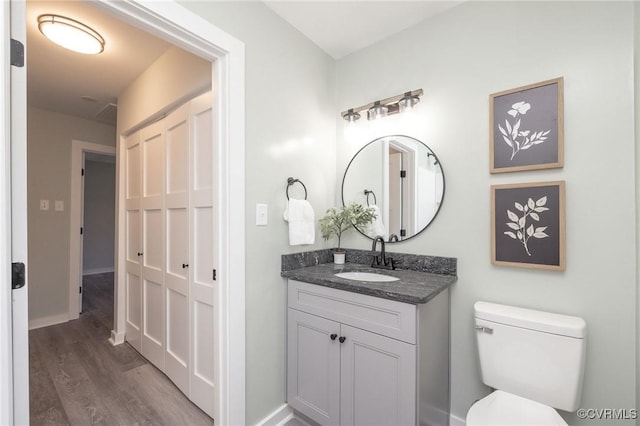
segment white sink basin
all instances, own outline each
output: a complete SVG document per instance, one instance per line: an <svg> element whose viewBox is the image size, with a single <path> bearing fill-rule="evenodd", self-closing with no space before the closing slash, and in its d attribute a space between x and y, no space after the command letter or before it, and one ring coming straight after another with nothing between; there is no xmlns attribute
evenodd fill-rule
<svg viewBox="0 0 640 426"><path fill-rule="evenodd" d="M395 277L376 273L360 272L345 272L335 274L336 277L343 278L353 280L375 282L385 282L398 281L399 279Z"/></svg>

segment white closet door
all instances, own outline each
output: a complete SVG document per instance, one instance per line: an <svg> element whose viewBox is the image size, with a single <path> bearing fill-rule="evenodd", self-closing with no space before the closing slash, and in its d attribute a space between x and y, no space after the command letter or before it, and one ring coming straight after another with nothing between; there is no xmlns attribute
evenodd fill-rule
<svg viewBox="0 0 640 426"><path fill-rule="evenodd" d="M164 211L163 206L164 174L164 136L162 130L162 122L157 122L141 130L142 180L141 212L142 218L142 278L143 330L141 340L141 354L159 368L164 370L165 334L165 294L163 282L164 278Z"/></svg>
<svg viewBox="0 0 640 426"><path fill-rule="evenodd" d="M140 274L142 249L141 243L140 208L140 191L141 187L140 174L141 151L140 134L136 133L127 137L124 143L125 147L125 207L126 211L125 216L126 241L125 254L125 280L126 302L125 312L126 328L126 339L136 350L141 351L142 306L142 291Z"/></svg>
<svg viewBox="0 0 640 426"><path fill-rule="evenodd" d="M189 120L189 103L172 113L165 119L166 167L165 207L166 221L166 270L165 274L166 296L166 335L165 372L184 394L189 395L189 357L190 353L189 310L189 156L190 149Z"/></svg>
<svg viewBox="0 0 640 426"><path fill-rule="evenodd" d="M212 105L212 94L210 92L200 96L192 101L190 116L192 140L191 159L191 187L190 196L191 252L190 267L191 277L190 290L191 322L191 361L190 366L191 386L190 399L210 416L215 418L214 411L215 392L214 355L218 346L218 336L214 333L216 313L214 303L214 297L217 285L214 278L216 237L214 233L214 223L218 220L213 204L216 172L212 167L216 163L215 159Z"/></svg>

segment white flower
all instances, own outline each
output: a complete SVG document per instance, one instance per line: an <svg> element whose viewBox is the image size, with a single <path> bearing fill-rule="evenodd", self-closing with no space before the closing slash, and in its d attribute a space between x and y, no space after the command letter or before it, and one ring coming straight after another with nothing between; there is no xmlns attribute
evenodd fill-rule
<svg viewBox="0 0 640 426"><path fill-rule="evenodd" d="M516 117L518 113L524 115L531 108L530 104L523 101L516 103L512 105L512 109L508 111L508 114L514 117Z"/></svg>

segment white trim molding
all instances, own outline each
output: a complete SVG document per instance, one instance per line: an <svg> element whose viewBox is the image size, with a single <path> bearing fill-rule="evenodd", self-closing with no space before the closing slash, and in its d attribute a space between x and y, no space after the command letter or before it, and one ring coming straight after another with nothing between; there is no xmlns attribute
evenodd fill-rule
<svg viewBox="0 0 640 426"><path fill-rule="evenodd" d="M106 273L111 273L115 272L114 267L105 267L103 268L97 268L87 269L83 270L82 274L83 276L87 276Z"/></svg>
<svg viewBox="0 0 640 426"><path fill-rule="evenodd" d="M119 1L100 0L96 4L109 13L136 27L149 32L181 48L212 62L212 76L216 122L215 136L216 148L217 215L215 261L218 288L214 301L218 307L215 328L219 351L215 356L216 362L214 374L216 378L215 415L216 425L245 425L245 259L244 196L245 192L244 135L245 61L244 44L194 13L172 1L123 0ZM117 243L116 248L115 323L112 335L121 336L125 332L124 212L122 208L124 200L124 169L119 155L116 164L117 173L116 224ZM119 129L119 145L123 136L128 129Z"/></svg>
<svg viewBox="0 0 640 426"><path fill-rule="evenodd" d="M257 426L281 426L286 424L287 422L295 417L295 414L293 409L285 403L277 409L275 410L263 419L257 423Z"/></svg>
<svg viewBox="0 0 640 426"><path fill-rule="evenodd" d="M46 327L53 325L64 323L69 321L69 316L65 313L59 314L46 317L30 319L29 322L29 330L31 330Z"/></svg>
<svg viewBox="0 0 640 426"><path fill-rule="evenodd" d="M69 210L70 214L70 242L69 265L69 287L68 320L79 318L80 308L80 297L78 289L81 285L81 281L83 274L81 268L82 245L79 230L83 223L82 213L83 185L81 171L84 166L84 153L88 152L111 155L116 155L116 147L76 140L72 140L71 157L71 190Z"/></svg>
<svg viewBox="0 0 640 426"><path fill-rule="evenodd" d="M450 420L449 425L452 426L466 426L466 422L465 419L458 417L452 414L450 416Z"/></svg>

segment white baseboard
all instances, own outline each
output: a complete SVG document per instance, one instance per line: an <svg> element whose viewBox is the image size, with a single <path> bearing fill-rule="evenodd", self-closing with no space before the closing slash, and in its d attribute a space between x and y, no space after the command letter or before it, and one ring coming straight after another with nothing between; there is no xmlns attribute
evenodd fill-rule
<svg viewBox="0 0 640 426"><path fill-rule="evenodd" d="M287 422L294 417L294 410L285 403L280 407L267 416L259 422L258 421L257 426L282 426Z"/></svg>
<svg viewBox="0 0 640 426"><path fill-rule="evenodd" d="M114 271L114 267L112 266L110 267L102 268L98 268L88 269L83 271L83 276L99 274L106 273L113 273Z"/></svg>
<svg viewBox="0 0 640 426"><path fill-rule="evenodd" d="M110 343L114 346L120 345L120 344L124 343L125 339L125 334L124 332L118 333L114 330L112 330L111 333L111 337L108 339Z"/></svg>
<svg viewBox="0 0 640 426"><path fill-rule="evenodd" d="M465 419L458 417L452 414L450 416L450 426L466 426L466 422Z"/></svg>
<svg viewBox="0 0 640 426"><path fill-rule="evenodd" d="M29 330L31 330L45 327L62 323L69 322L69 317L67 313L55 315L39 318L29 319Z"/></svg>

